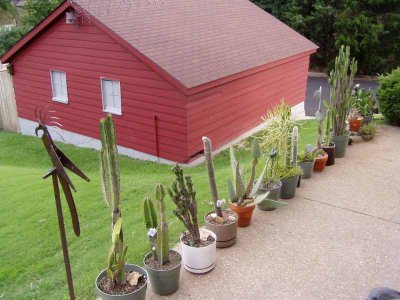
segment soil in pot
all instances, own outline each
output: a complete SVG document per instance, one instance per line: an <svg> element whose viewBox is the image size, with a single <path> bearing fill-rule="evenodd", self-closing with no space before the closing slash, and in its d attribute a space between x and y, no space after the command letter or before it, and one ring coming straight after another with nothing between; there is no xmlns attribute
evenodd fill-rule
<svg viewBox="0 0 400 300"><path fill-rule="evenodd" d="M282 186L280 194L280 198L283 199L290 199L295 197L295 195L297 187L299 181L300 175L299 175L288 178L283 178L281 179L282 183Z"/></svg>
<svg viewBox="0 0 400 300"><path fill-rule="evenodd" d="M300 162L299 165L302 168L303 172L302 179L308 179L312 177L312 173L314 166L315 161L302 161L304 162Z"/></svg>
<svg viewBox="0 0 400 300"><path fill-rule="evenodd" d="M236 241L237 231L238 215L234 212L230 210L222 210L223 218L218 217L214 211L210 212L205 215L205 228L215 233L217 237L217 248L224 248L232 246Z"/></svg>
<svg viewBox="0 0 400 300"><path fill-rule="evenodd" d="M260 195L269 192L268 199L275 200L275 201L279 200L279 196L282 184L283 183L279 180L271 182L265 183L264 183L257 193ZM256 205L258 208L265 211L271 211L277 208L272 206L271 206L269 202L268 201L264 201Z"/></svg>
<svg viewBox="0 0 400 300"><path fill-rule="evenodd" d="M323 157L320 157L316 158L314 166L314 171L317 172L323 172L325 168L326 164L328 160L328 154L325 153Z"/></svg>
<svg viewBox="0 0 400 300"><path fill-rule="evenodd" d="M200 244L197 248L205 247L214 243L216 239L211 235L207 235L209 236L205 239L201 239L200 242ZM184 232L182 235L181 240L184 244L188 246L193 247L193 240L191 236L188 232Z"/></svg>
<svg viewBox="0 0 400 300"><path fill-rule="evenodd" d="M146 295L147 274L143 274L144 270L137 266L133 265L125 265L125 275L127 283L119 286L113 284L111 279L107 276L106 269L101 273L96 281L96 285L99 292L103 293L103 295L100 295L102 299L112 299L117 296L120 299L145 299L142 294ZM140 271L143 270L143 273ZM138 292L139 294L135 293Z"/></svg>
<svg viewBox="0 0 400 300"><path fill-rule="evenodd" d="M238 227L246 227L250 225L253 212L255 208L255 205L253 204L249 205L244 207L238 206L234 203L229 202L229 208L233 211L237 213L238 217Z"/></svg>
<svg viewBox="0 0 400 300"><path fill-rule="evenodd" d="M350 131L357 132L359 131L363 122L363 117L360 117L356 119L350 118L349 117L349 121Z"/></svg>
<svg viewBox="0 0 400 300"><path fill-rule="evenodd" d="M326 165L327 166L331 166L335 164L335 154L336 148L334 143L331 143L329 147L328 147L324 145L322 147L323 151L328 154L328 159Z"/></svg>
<svg viewBox="0 0 400 300"><path fill-rule="evenodd" d="M172 294L178 290L179 286L180 274L182 258L180 254L174 250L170 250L169 257L169 262L163 265L161 265L159 261L155 260L152 253L148 253L144 259L144 263L146 267L153 291L159 295L168 295Z"/></svg>
<svg viewBox="0 0 400 300"><path fill-rule="evenodd" d="M347 134L347 135L340 136L334 135L332 136L332 140L335 144L335 158L341 158L345 156L346 151L350 135L351 134Z"/></svg>

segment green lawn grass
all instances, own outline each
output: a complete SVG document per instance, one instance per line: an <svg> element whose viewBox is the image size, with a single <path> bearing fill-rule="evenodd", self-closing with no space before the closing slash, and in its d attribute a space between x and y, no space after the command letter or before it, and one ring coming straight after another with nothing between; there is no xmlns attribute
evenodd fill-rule
<svg viewBox="0 0 400 300"><path fill-rule="evenodd" d="M0 197L1 201L0 218L0 299L68 299L68 293L53 195L51 179L43 180L42 175L50 168L50 162L41 142L36 138L10 133L0 132ZM73 234L69 213L63 200L72 269L77 299L94 299L94 281L99 272L106 267L106 259L110 245L111 212L102 199L99 176L98 151L58 143L58 145L92 180L89 184L72 174L71 178L79 192L74 195L81 223L81 238L76 238ZM145 196L153 196L155 183L171 184L173 178L169 166L135 160L121 155L120 163L121 170L122 214L124 221L125 240L129 247L127 258L128 262L142 265L143 256L148 252L146 232L142 219L142 201ZM185 173L192 176L197 193L199 215L201 220L207 211L211 210L208 181L204 164L196 167L186 169ZM226 179L231 176L228 150L216 156L215 165L220 197L227 197ZM300 150L308 143L315 144L317 130L315 120L303 122L300 132ZM168 197L166 201L169 218L171 247L177 242L179 235L183 228L172 213L173 205ZM250 143L241 143L245 146L237 150L238 160L249 163L251 159ZM260 163L265 163L265 157Z"/></svg>

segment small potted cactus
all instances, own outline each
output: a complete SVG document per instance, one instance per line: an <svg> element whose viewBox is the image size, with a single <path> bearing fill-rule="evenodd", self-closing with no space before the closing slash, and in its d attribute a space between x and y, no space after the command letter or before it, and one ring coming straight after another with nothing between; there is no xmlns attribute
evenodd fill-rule
<svg viewBox="0 0 400 300"><path fill-rule="evenodd" d="M298 155L299 166L302 168L303 172L302 179L308 179L312 177L312 174L315 162L316 157L314 151L314 147L311 145L307 145L304 151L304 153Z"/></svg>
<svg viewBox="0 0 400 300"><path fill-rule="evenodd" d="M353 108L350 110L349 123L349 128L351 132L357 132L360 130L361 126L363 123L364 119L360 114L357 108Z"/></svg>
<svg viewBox="0 0 400 300"><path fill-rule="evenodd" d="M272 148L268 156L267 165L267 171L263 182L258 192L259 195L269 192L267 199L257 204L257 206L260 210L269 211L275 210L277 208L286 205L286 203L278 201L279 199L282 183L278 176L278 171L279 167L278 162L278 153L276 149Z"/></svg>
<svg viewBox="0 0 400 300"><path fill-rule="evenodd" d="M102 188L104 197L106 204L112 208L112 246L108 258L108 267L99 274L95 282L96 289L99 295L103 300L122 299L144 300L146 298L147 282L147 272L142 268L132 264L126 264L125 260L128 248L124 243L124 239L122 227L122 217L120 207L120 182L119 161L116 140L114 123L111 114L108 117L100 121L100 130L102 147L100 154L100 169Z"/></svg>
<svg viewBox="0 0 400 300"><path fill-rule="evenodd" d="M253 144L253 159L251 171L251 175L249 180L246 185L245 182L244 169L240 170L240 164L236 159L233 147L230 148L231 166L232 166L233 178L235 183L235 187L230 179L227 181L230 200L229 206L231 210L235 211L239 215L238 226L241 227L245 227L250 225L253 212L256 204L258 204L265 200L266 200L279 206L285 205L285 204L272 200L268 199L269 192L259 195L258 192L264 180L266 172L267 166L265 166L260 176L256 182L255 181L256 166L257 166L260 155L260 148L257 140L255 140Z"/></svg>
<svg viewBox="0 0 400 300"><path fill-rule="evenodd" d="M219 199L215 176L212 154L212 148L211 141L208 137L203 137L205 159L212 199L213 199L215 210L210 212L205 215L205 228L215 233L217 237L217 248L223 248L230 247L236 242L238 217L236 213L230 210L222 210L222 206L226 203L224 199Z"/></svg>
<svg viewBox="0 0 400 300"><path fill-rule="evenodd" d="M298 128L296 125L293 129L292 136L287 139L287 148L292 151L286 151L286 156L284 164L279 170L282 183L282 186L280 196L281 199L290 199L294 197L296 193L296 189L300 181L300 177L303 173L302 169L298 166L297 162L298 154Z"/></svg>
<svg viewBox="0 0 400 300"><path fill-rule="evenodd" d="M157 215L152 200L149 198L145 198L143 203L145 224L148 231L148 235L151 251L144 257L144 264L146 268L153 291L159 295L168 295L172 294L178 290L179 286L181 263L181 255L177 252L169 248L168 224L166 219L165 204L164 200L165 196L163 185L159 184L156 187L156 194L159 223L157 220Z"/></svg>
<svg viewBox="0 0 400 300"><path fill-rule="evenodd" d="M364 141L369 141L373 139L375 135L377 130L377 126L373 123L371 122L361 126L360 131L361 136Z"/></svg>
<svg viewBox="0 0 400 300"><path fill-rule="evenodd" d="M176 178L176 179L168 190L169 195L176 206L174 213L178 219L182 222L186 229L180 237L180 244L182 253L182 257L185 269L193 273L201 274L211 271L215 265L216 248L217 236L213 232L207 229L199 228L198 223L197 211L196 192L193 187L191 176L184 176L182 168L177 165L172 168L172 170Z"/></svg>

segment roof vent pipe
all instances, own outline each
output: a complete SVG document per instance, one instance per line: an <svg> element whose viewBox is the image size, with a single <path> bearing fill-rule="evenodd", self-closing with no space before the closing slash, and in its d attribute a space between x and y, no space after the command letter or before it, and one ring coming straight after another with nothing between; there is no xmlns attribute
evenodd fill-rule
<svg viewBox="0 0 400 300"><path fill-rule="evenodd" d="M75 21L77 17L75 13L73 12L66 12L66 24L73 24Z"/></svg>

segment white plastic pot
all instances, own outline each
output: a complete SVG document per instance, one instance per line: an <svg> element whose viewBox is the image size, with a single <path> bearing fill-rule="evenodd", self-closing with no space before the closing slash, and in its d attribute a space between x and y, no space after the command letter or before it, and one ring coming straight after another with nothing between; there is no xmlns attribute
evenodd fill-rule
<svg viewBox="0 0 400 300"><path fill-rule="evenodd" d="M180 238L181 242L182 259L185 269L193 273L199 274L206 273L212 270L215 266L216 246L217 237L212 231L202 228L201 227L200 232L204 232L212 236L216 240L211 244L204 247L192 247L185 244L182 241L183 233Z"/></svg>

